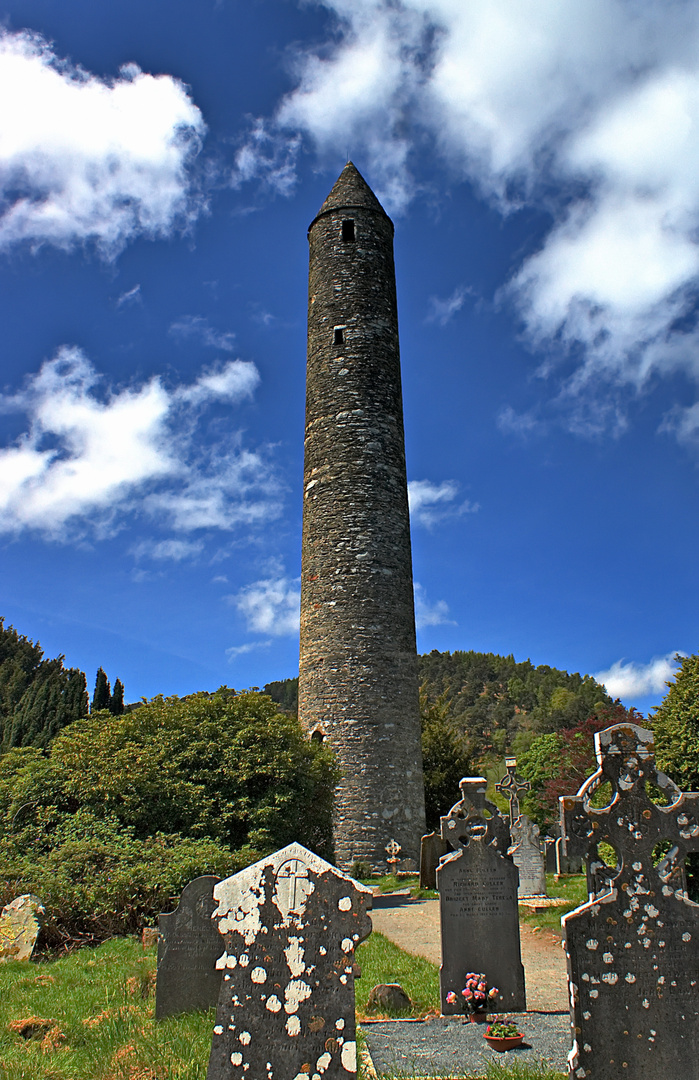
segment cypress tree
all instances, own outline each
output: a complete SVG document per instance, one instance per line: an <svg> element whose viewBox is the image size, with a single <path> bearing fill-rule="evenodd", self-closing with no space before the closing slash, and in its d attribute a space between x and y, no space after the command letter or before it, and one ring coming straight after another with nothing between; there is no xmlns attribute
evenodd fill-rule
<svg viewBox="0 0 699 1080"><path fill-rule="evenodd" d="M94 693L92 703L91 712L95 712L101 710L109 710L111 699L110 683L102 667L100 667L97 673Z"/></svg>
<svg viewBox="0 0 699 1080"><path fill-rule="evenodd" d="M119 678L116 678L109 705L109 709L112 714L116 716L122 715L124 711L124 688Z"/></svg>

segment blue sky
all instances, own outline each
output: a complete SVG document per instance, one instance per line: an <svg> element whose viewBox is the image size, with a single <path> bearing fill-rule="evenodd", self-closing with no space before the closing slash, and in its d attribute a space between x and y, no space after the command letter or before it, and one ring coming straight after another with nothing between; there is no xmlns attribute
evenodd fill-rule
<svg viewBox="0 0 699 1080"><path fill-rule="evenodd" d="M113 6L78 0L0 2L0 313L0 615L93 680L98 665L125 683L127 698L261 684L297 673L307 256L306 228L350 155L396 223L396 254L419 649L493 651L600 677L613 694L645 711L661 700L675 653L697 650L697 556L699 189L699 10L691 3L525 0L466 4L461 0L125 0Z"/></svg>

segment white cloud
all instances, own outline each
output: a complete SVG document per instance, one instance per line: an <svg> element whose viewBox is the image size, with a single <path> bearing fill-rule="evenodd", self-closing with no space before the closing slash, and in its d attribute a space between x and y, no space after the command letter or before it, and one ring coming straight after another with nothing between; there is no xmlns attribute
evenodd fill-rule
<svg viewBox="0 0 699 1080"><path fill-rule="evenodd" d="M194 338L200 341L205 346L228 352L234 352L235 333L231 331L216 331L203 316L197 316L185 315L171 324L168 332L176 338L185 339Z"/></svg>
<svg viewBox="0 0 699 1080"><path fill-rule="evenodd" d="M675 660L676 655L685 656L686 654L676 651L660 657L655 657L645 665L623 660L613 663L608 670L596 673L593 677L606 688L611 697L631 700L653 694L665 693L666 683L674 680L678 666Z"/></svg>
<svg viewBox="0 0 699 1080"><path fill-rule="evenodd" d="M300 578L290 579L284 576L278 576L257 581L245 587L235 594L227 598L246 619L249 630L260 633L266 633L275 636L293 635L299 633L300 593Z"/></svg>
<svg viewBox="0 0 699 1080"><path fill-rule="evenodd" d="M217 401L232 405L251 395L260 378L254 364L233 359L217 370L206 371L191 385L167 389L157 377L142 385L118 389L103 387L96 370L79 349L64 347L16 395L0 395L0 412L26 414L28 427L13 444L0 449L0 532L18 534L29 528L54 539L113 531L126 514L141 511L183 533L203 528L230 530L241 524L251 525L274 518L280 513L279 493L273 475L262 454L241 447L239 437L227 435L225 452L199 438L196 425L206 404ZM164 541L159 557L176 557L177 548Z"/></svg>
<svg viewBox="0 0 699 1080"><path fill-rule="evenodd" d="M456 625L455 621L450 618L450 610L445 600L439 600L432 603L428 602L424 588L418 583L414 582L415 616L416 628L421 629L425 627L445 624Z"/></svg>
<svg viewBox="0 0 699 1080"><path fill-rule="evenodd" d="M528 202L551 215L553 224L540 249L517 269L508 288L534 347L549 349L548 363L539 374L558 378L555 361L567 353L572 360L560 377L554 407L573 430L585 435L623 431L629 399L649 386L652 376L680 369L699 382L699 332L692 323L699 276L699 87L699 7L686 2L630 3L626 0L491 0L483 4L446 0L316 0L336 17L326 41L297 54L296 83L266 130L309 138L321 159L336 167L346 151L366 164L368 178L391 212L404 210L417 191L410 170L411 157L438 151L456 179L467 178L506 214ZM459 293L434 309L434 318L448 318Z"/></svg>
<svg viewBox="0 0 699 1080"><path fill-rule="evenodd" d="M425 480L417 480L408 482L408 496L411 521L413 525L420 525L430 528L446 518L468 513L476 513L480 508L479 504L467 500L457 505L453 505L460 487L454 480L445 480L438 484Z"/></svg>
<svg viewBox="0 0 699 1080"><path fill-rule="evenodd" d="M511 433L523 437L542 431L545 426L530 412L518 413L508 404L502 408L497 416L497 426L504 433Z"/></svg>
<svg viewBox="0 0 699 1080"><path fill-rule="evenodd" d="M172 538L160 541L145 540L138 543L131 550L137 559L146 558L161 561L169 560L177 562L194 557L203 552L204 544L201 540L193 541Z"/></svg>
<svg viewBox="0 0 699 1080"><path fill-rule="evenodd" d="M436 322L442 326L446 325L463 306L466 296L472 291L465 286L458 286L450 296L444 299L433 296L429 298L430 311L425 322Z"/></svg>
<svg viewBox="0 0 699 1080"><path fill-rule="evenodd" d="M239 646L232 646L225 650L225 654L229 661L233 661L240 656L245 655L253 651L271 646L272 638L267 640L245 643Z"/></svg>
<svg viewBox="0 0 699 1080"><path fill-rule="evenodd" d="M141 286L139 283L119 296L116 301L116 306L119 308L126 305L137 304L142 303Z"/></svg>
<svg viewBox="0 0 699 1080"><path fill-rule="evenodd" d="M192 194L187 166L198 153L206 128L201 114L182 83L169 75L147 75L134 64L125 65L116 79L103 80L58 57L42 36L23 31L0 34L0 250L25 241L34 246L48 243L63 248L92 240L104 257L114 258L129 239L140 234L151 237L168 236L203 208Z"/></svg>
<svg viewBox="0 0 699 1080"><path fill-rule="evenodd" d="M275 127L258 118L252 122L251 129L243 145L238 149L229 181L234 189L245 183L258 178L276 193L285 196L291 195L297 180L295 165L301 143L300 139L296 134L290 137L278 131Z"/></svg>

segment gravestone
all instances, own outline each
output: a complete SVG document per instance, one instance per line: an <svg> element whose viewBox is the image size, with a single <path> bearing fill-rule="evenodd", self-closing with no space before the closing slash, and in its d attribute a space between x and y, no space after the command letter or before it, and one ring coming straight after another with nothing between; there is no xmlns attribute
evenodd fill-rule
<svg viewBox="0 0 699 1080"><path fill-rule="evenodd" d="M653 733L632 724L616 725L594 735L599 768L574 797L561 798L562 833L568 853L584 855L588 865L589 901L563 917L571 999L573 1046L569 1058L570 1076L578 1080L617 1080L622 1076L640 1080L658 1080L665 1077L687 1080L696 1076L699 1059L699 906L689 901L683 886L684 859L689 852L699 850L699 793L685 794L655 767ZM598 810L591 805L592 796L603 783L611 784L610 804ZM668 805L654 804L645 790L648 781L661 790ZM606 864L598 848L603 841L615 850L617 866Z"/></svg>
<svg viewBox="0 0 699 1080"><path fill-rule="evenodd" d="M509 852L519 872L519 881L518 894L520 898L547 895L545 864L541 844L539 827L530 820L526 815L522 814L510 828L512 843Z"/></svg>
<svg viewBox="0 0 699 1080"><path fill-rule="evenodd" d="M0 962L11 960L30 960L40 931L45 909L40 899L32 894L23 894L6 905L0 913Z"/></svg>
<svg viewBox="0 0 699 1080"><path fill-rule="evenodd" d="M223 974L207 1080L277 1080L350 1078L356 1073L354 978L358 974L353 951L371 932L371 890L344 874L296 842L218 884L214 890L219 931L225 939L225 950L219 962Z"/></svg>
<svg viewBox="0 0 699 1080"><path fill-rule="evenodd" d="M441 1011L444 1016L460 1012L466 973L484 972L489 987L497 986L500 996L487 1006L490 1012L524 1011L526 1007L524 973L521 958L517 897L518 871L507 852L510 845L508 825L495 806L485 799L486 779L478 777L460 781L461 799L441 821L442 836L454 849L443 856L436 871L440 902L442 961L440 972ZM451 1004L446 999L449 992L457 994L457 1003Z"/></svg>
<svg viewBox="0 0 699 1080"><path fill-rule="evenodd" d="M545 872L553 874L557 873L556 864L556 838L548 836L544 838L545 851L544 855L545 861Z"/></svg>
<svg viewBox="0 0 699 1080"><path fill-rule="evenodd" d="M157 1020L172 1015L211 1007L217 1004L222 974L215 965L222 952L222 943L213 914L216 904L213 897L213 888L221 879L211 874L194 879L183 890L176 911L158 915L158 949L155 1016Z"/></svg>
<svg viewBox="0 0 699 1080"><path fill-rule="evenodd" d="M555 845L556 870L555 872L557 877L579 874L583 872L583 861L580 855L571 848L566 852L564 845L564 838L559 836L556 840Z"/></svg>
<svg viewBox="0 0 699 1080"><path fill-rule="evenodd" d="M433 890L437 889L436 878L436 870L441 857L448 851L453 849L442 839L440 832L432 832L423 836L421 840L420 877L419 883L420 888Z"/></svg>

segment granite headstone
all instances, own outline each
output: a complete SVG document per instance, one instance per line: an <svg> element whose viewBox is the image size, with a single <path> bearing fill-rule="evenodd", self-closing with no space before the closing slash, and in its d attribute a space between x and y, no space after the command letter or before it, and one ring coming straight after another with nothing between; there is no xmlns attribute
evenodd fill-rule
<svg viewBox="0 0 699 1080"><path fill-rule="evenodd" d="M39 935L45 910L41 900L32 894L24 894L17 897L4 907L0 913L0 962L11 960L30 960Z"/></svg>
<svg viewBox="0 0 699 1080"><path fill-rule="evenodd" d="M442 839L440 832L432 832L421 837L420 879L419 884L422 889L436 890L436 870L441 857L448 851L453 849Z"/></svg>
<svg viewBox="0 0 699 1080"><path fill-rule="evenodd" d="M226 943L220 963L223 974L207 1080L293 1080L298 1077L350 1080L356 1072L354 981L357 971L353 950L371 931L371 890L344 874L296 842L218 884L214 891L219 929Z"/></svg>
<svg viewBox="0 0 699 1080"><path fill-rule="evenodd" d="M596 1080L658 1080L662 1077L689 1080L697 1075L699 1056L699 907L688 900L682 881L686 854L699 850L699 793L684 794L655 767L653 733L632 724L612 726L594 736L599 768L574 797L561 798L562 831L566 848L587 858L590 900L563 918L571 999L572 1048L569 1059L570 1078ZM595 791L604 783L612 785L607 807L595 809L591 803ZM645 787L650 782L665 795L666 806L652 802ZM616 855L616 866L606 863L599 844L611 845Z"/></svg>
<svg viewBox="0 0 699 1080"><path fill-rule="evenodd" d="M172 1015L212 1007L217 1004L221 980L221 970L216 968L216 962L223 952L221 939L213 915L216 905L213 895L214 886L222 879L213 875L205 875L192 880L182 892L175 912L159 915L159 926L155 1015L157 1020Z"/></svg>
<svg viewBox="0 0 699 1080"><path fill-rule="evenodd" d="M515 823L510 825L512 845L508 851L519 871L519 881L518 894L519 898L547 895L545 865L540 836L540 828L522 813Z"/></svg>
<svg viewBox="0 0 699 1080"><path fill-rule="evenodd" d="M518 912L518 870L507 853L510 840L507 824L495 806L485 799L486 779L478 777L460 781L461 799L441 821L441 833L454 849L442 857L436 873L440 902L442 961L440 972L441 1011L444 1016L461 1011L461 993L468 972L484 972L489 987L497 987L500 995L488 1005L489 1012L524 1011L526 1007L524 975L521 957ZM457 994L457 1002L453 1005L446 1000L449 992Z"/></svg>

